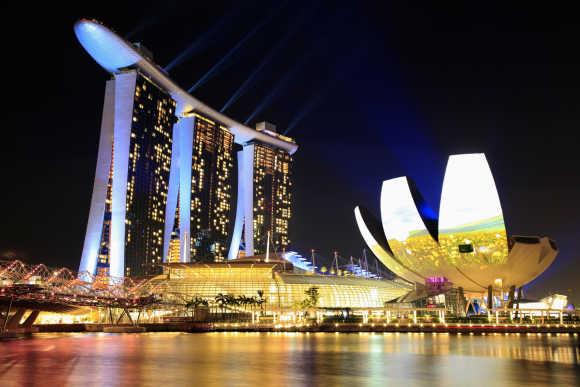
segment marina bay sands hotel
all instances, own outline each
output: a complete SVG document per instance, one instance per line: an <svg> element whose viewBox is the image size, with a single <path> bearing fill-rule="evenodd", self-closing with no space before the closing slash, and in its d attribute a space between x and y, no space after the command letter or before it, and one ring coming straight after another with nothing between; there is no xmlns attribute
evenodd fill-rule
<svg viewBox="0 0 580 387"><path fill-rule="evenodd" d="M182 89L152 60L151 55L143 48L128 42L97 21L82 19L75 24L75 33L81 44L97 63L112 75L106 83L96 170L87 228L79 270L98 275L118 277L157 274L162 262L220 262L239 257L242 253L251 256L265 253L268 239L272 249L280 252L289 246L289 221L292 215L291 198L291 173L292 155L298 148L293 140L277 133L273 124L261 123L254 129L246 126L206 105Z"/></svg>

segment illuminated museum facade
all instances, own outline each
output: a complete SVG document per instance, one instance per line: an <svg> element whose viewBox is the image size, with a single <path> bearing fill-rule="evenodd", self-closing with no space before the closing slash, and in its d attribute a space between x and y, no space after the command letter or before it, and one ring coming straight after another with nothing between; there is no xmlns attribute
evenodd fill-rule
<svg viewBox="0 0 580 387"><path fill-rule="evenodd" d="M354 211L357 225L365 242L381 262L397 275L409 281L429 287L438 286L441 282L475 293L509 292L512 300L516 288L520 288L540 275L554 260L558 251L554 241L546 237L524 236L507 236L500 201L490 168L484 154L450 155L446 168L438 217L427 205L411 180L407 176L383 181L380 205L382 223L363 207L357 206Z"/></svg>
<svg viewBox="0 0 580 387"><path fill-rule="evenodd" d="M284 251L290 243L288 225L291 215L291 156L298 148L293 140L277 133L273 125L260 124L254 130L214 110L186 92L173 82L161 68L152 61L150 53L126 41L99 22L83 19L75 24L75 33L80 43L96 62L112 75L106 84L97 165L86 234L79 271L114 277L158 274L163 262L221 262L239 257L241 245L244 254L250 256L264 252L268 234L274 251Z"/></svg>

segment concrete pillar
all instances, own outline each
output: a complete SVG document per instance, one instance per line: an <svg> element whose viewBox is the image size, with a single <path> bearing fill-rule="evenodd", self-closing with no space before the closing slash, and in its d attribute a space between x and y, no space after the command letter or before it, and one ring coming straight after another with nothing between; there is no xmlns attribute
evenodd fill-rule
<svg viewBox="0 0 580 387"><path fill-rule="evenodd" d="M560 320L560 324L563 324L563 313L561 310L559 313Z"/></svg>
<svg viewBox="0 0 580 387"><path fill-rule="evenodd" d="M112 193L110 239L110 247L109 272L111 277L123 277L125 273L125 236L126 204L128 179L131 128L132 126L133 106L137 75L137 71L132 71L115 75L114 125L113 134L114 151Z"/></svg>
<svg viewBox="0 0 580 387"><path fill-rule="evenodd" d="M11 317L10 318L7 323L6 326L7 329L12 329L17 328L20 326L20 322L26 310L25 308L20 308L16 310L15 314Z"/></svg>
<svg viewBox="0 0 580 387"><path fill-rule="evenodd" d="M167 258L171 234L173 230L176 206L179 206L179 214L178 225L180 232L180 256L179 261L186 263L191 261L190 256L190 252L191 248L190 243L191 237L190 233L191 215L191 174L193 143L193 139L195 124L195 116L182 117L173 125L173 137L172 154L165 217L164 246L164 261ZM178 111L185 110L179 106L177 108ZM177 199L179 196L179 204Z"/></svg>
<svg viewBox="0 0 580 387"><path fill-rule="evenodd" d="M386 322L389 323L391 322L391 311L387 311L386 314Z"/></svg>
<svg viewBox="0 0 580 387"><path fill-rule="evenodd" d="M415 310L413 310L413 323L416 324L417 324L417 311Z"/></svg>
<svg viewBox="0 0 580 387"><path fill-rule="evenodd" d="M113 132L115 124L115 80L109 80L106 84L103 110L96 168L88 220L79 271L94 274L96 269L98 252L99 251L108 182L109 178L109 172L112 159ZM91 277L81 278L88 281Z"/></svg>
<svg viewBox="0 0 580 387"><path fill-rule="evenodd" d="M23 323L22 326L26 328L30 328L31 327L38 316L40 312L41 311L35 310L33 310Z"/></svg>

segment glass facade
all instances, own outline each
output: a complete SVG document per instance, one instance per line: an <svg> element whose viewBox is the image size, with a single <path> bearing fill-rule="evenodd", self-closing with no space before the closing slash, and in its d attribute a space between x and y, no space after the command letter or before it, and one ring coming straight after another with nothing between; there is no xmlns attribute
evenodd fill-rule
<svg viewBox="0 0 580 387"><path fill-rule="evenodd" d="M170 96L147 79L139 74L136 82L130 138L128 167L125 226L125 275L130 276L149 275L159 273L163 255L164 215L167 197L172 144L172 131L175 120L174 115L176 103Z"/></svg>
<svg viewBox="0 0 580 387"><path fill-rule="evenodd" d="M266 254L268 231L270 235L271 248L278 252L285 250L290 243L288 232L289 221L291 217L291 168L292 157L282 149L275 149L257 142L254 146L254 161L253 165L254 173L253 208L254 254Z"/></svg>
<svg viewBox="0 0 580 387"><path fill-rule="evenodd" d="M199 114L195 114L196 117L193 142L191 188L191 260L195 262L220 262L226 259L232 224L232 196L234 157L233 152L234 136L226 127Z"/></svg>
<svg viewBox="0 0 580 387"><path fill-rule="evenodd" d="M296 308L297 304L305 300L305 291L313 287L318 288L319 296L318 307L329 308L382 308L386 302L402 296L411 290L410 286L399 282L348 277L296 274L291 271L285 271L282 263L232 263L227 265L221 264L181 264L165 265L164 274L150 281L148 285L156 289L157 294L163 294L167 301L171 302L171 297L176 297L175 302L182 302L196 297L200 297L212 303L218 294L252 297L263 297L267 310L291 311Z"/></svg>

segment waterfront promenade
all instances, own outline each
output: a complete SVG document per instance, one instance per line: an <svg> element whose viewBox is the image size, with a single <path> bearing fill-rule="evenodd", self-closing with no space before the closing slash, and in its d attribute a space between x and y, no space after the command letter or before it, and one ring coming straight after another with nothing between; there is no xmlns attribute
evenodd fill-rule
<svg viewBox="0 0 580 387"><path fill-rule="evenodd" d="M37 325L38 332L108 332L110 327L115 327L115 332L122 332L125 326L128 333L138 332L333 332L342 333L375 332L426 333L473 334L479 335L505 333L528 334L570 334L577 335L580 331L580 324L482 324L448 323L444 324L436 323L406 324L356 323L325 323L319 324L309 323L299 324L283 323L279 324L221 323L176 322L174 323L151 323L139 324L143 329L136 331L134 325L126 324L115 325L101 324L55 324Z"/></svg>

